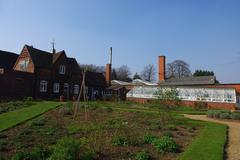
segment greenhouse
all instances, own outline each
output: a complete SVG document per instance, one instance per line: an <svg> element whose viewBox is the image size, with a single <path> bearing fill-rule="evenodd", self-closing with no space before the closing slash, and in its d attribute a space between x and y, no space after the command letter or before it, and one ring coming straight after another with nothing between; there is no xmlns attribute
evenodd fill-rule
<svg viewBox="0 0 240 160"><path fill-rule="evenodd" d="M175 96L182 100L189 101L195 101L214 102L235 103L236 103L236 92L234 88L214 88L194 87L176 87L178 88L170 87L147 87L141 86L143 87L135 87L130 90L127 94L128 99L129 98L138 98L157 99L163 97L164 94L170 91L174 91L172 92L177 94Z"/></svg>

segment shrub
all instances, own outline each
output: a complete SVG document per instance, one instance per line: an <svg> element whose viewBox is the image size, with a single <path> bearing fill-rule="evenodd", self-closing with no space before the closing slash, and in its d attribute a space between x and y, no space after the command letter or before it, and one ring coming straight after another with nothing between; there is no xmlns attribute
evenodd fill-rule
<svg viewBox="0 0 240 160"><path fill-rule="evenodd" d="M215 118L220 118L220 115L223 113L230 113L230 111L226 110L208 110L207 115L208 117Z"/></svg>
<svg viewBox="0 0 240 160"><path fill-rule="evenodd" d="M124 146L128 145L127 140L125 137L119 136L113 139L113 144L116 146Z"/></svg>
<svg viewBox="0 0 240 160"><path fill-rule="evenodd" d="M160 152L162 153L169 152L174 152L178 151L179 146L176 143L172 138L167 136L162 136L164 137L154 139L152 143L155 148Z"/></svg>
<svg viewBox="0 0 240 160"><path fill-rule="evenodd" d="M53 152L50 158L52 160L73 160L78 159L80 148L80 143L74 139L69 137L65 137L61 139L60 139L55 146L53 150Z"/></svg>
<svg viewBox="0 0 240 160"><path fill-rule="evenodd" d="M221 119L230 119L230 113L221 113L219 117Z"/></svg>
<svg viewBox="0 0 240 160"><path fill-rule="evenodd" d="M147 134L145 136L144 134L143 140L144 138L144 142L148 144L152 144L153 141L159 137L153 135Z"/></svg>
<svg viewBox="0 0 240 160"><path fill-rule="evenodd" d="M230 119L239 120L240 120L240 113L238 112L233 112L234 113L231 113L230 117L232 118Z"/></svg>
<svg viewBox="0 0 240 160"><path fill-rule="evenodd" d="M143 150L144 151L141 151L137 153L136 154L135 159L138 160L150 160L151 157L150 156L147 152Z"/></svg>

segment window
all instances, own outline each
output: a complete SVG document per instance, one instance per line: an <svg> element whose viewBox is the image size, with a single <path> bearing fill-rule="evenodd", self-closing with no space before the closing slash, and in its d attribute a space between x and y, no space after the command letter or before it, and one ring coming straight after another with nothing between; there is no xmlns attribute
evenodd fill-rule
<svg viewBox="0 0 240 160"><path fill-rule="evenodd" d="M74 85L74 94L78 94L79 90L79 85Z"/></svg>
<svg viewBox="0 0 240 160"><path fill-rule="evenodd" d="M64 65L60 65L59 70L60 75L61 74L65 74L66 69Z"/></svg>
<svg viewBox="0 0 240 160"><path fill-rule="evenodd" d="M53 86L53 92L55 93L59 93L59 83L54 83Z"/></svg>
<svg viewBox="0 0 240 160"><path fill-rule="evenodd" d="M29 59L25 59L27 60L23 60L19 61L19 67L21 71L27 71L27 68L29 63Z"/></svg>
<svg viewBox="0 0 240 160"><path fill-rule="evenodd" d="M40 92L47 92L47 81L43 81L45 80L41 81L40 82Z"/></svg>
<svg viewBox="0 0 240 160"><path fill-rule="evenodd" d="M3 74L4 74L4 69L2 68L0 68L0 75Z"/></svg>

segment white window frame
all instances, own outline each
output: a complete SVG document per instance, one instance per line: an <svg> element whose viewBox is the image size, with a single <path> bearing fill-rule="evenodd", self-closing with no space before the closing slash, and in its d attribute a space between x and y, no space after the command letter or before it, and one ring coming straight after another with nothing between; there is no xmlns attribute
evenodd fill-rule
<svg viewBox="0 0 240 160"><path fill-rule="evenodd" d="M59 89L60 87L59 83L54 83L53 86L53 93L59 93Z"/></svg>
<svg viewBox="0 0 240 160"><path fill-rule="evenodd" d="M41 81L40 82L40 92L47 92L47 86L48 82L44 80L43 80Z"/></svg>
<svg viewBox="0 0 240 160"><path fill-rule="evenodd" d="M73 89L74 92L72 93L77 94L79 93L79 85L75 84L74 87L74 91Z"/></svg>
<svg viewBox="0 0 240 160"><path fill-rule="evenodd" d="M66 67L64 65L60 65L59 68L59 74L60 74L64 75L66 71Z"/></svg>

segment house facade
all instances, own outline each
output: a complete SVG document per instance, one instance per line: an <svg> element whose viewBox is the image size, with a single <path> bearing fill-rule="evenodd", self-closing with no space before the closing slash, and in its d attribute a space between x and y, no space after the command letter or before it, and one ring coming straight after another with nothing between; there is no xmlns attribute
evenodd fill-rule
<svg viewBox="0 0 240 160"><path fill-rule="evenodd" d="M11 74L3 74L0 78L0 87L5 88L0 95L0 97L6 97L6 92L10 92L7 96L12 95L8 98L21 98L25 97L30 96L34 98L47 99L59 99L60 96L64 96L65 99L71 99L78 96L82 83L83 77L83 73L78 64L75 58L71 58L67 57L65 51L56 52L54 48L52 53L41 50L33 47L34 46L25 45L22 50L20 54L12 67ZM86 88L90 98L95 98L94 95L98 96L97 95L102 92L106 86L106 83L104 75L99 73L93 72L86 72L85 80ZM17 88L18 88L20 96L16 96ZM8 87L3 86L5 83ZM28 90L28 93L24 92Z"/></svg>

